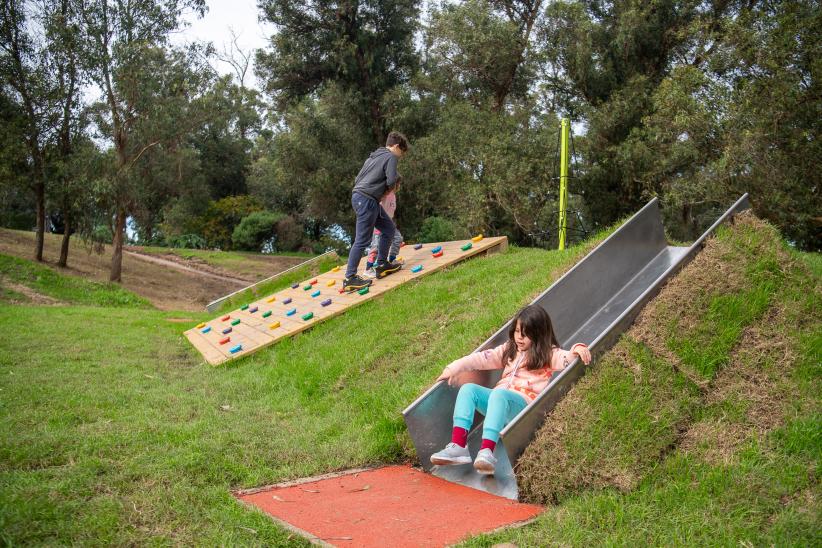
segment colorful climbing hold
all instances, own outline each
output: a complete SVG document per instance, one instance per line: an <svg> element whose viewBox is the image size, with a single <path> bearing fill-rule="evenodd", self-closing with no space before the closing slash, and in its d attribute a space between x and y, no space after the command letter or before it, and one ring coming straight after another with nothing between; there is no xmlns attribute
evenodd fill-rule
<svg viewBox="0 0 822 548"><path fill-rule="evenodd" d="M281 325L279 321L276 321L269 325L269 329L275 329L279 327Z"/></svg>
<svg viewBox="0 0 822 548"><path fill-rule="evenodd" d="M271 303L276 301L276 296L270 296L266 301L267 303Z"/></svg>
<svg viewBox="0 0 822 548"><path fill-rule="evenodd" d="M197 329L201 329L201 328L205 327L206 323L204 321L196 326Z"/></svg>
<svg viewBox="0 0 822 548"><path fill-rule="evenodd" d="M432 257L437 258L443 256L443 252L441 249L439 252L435 253L433 253Z"/></svg>
<svg viewBox="0 0 822 548"><path fill-rule="evenodd" d="M313 312L309 312L309 313L303 315L302 318L305 321L307 321L313 318L314 315Z"/></svg>
<svg viewBox="0 0 822 548"><path fill-rule="evenodd" d="M412 266L411 271L414 273L420 272L423 268L423 265L417 265L413 267Z"/></svg>
<svg viewBox="0 0 822 548"><path fill-rule="evenodd" d="M414 249L417 250L421 249L423 246L423 244L419 243L415 245L414 244Z"/></svg>
<svg viewBox="0 0 822 548"><path fill-rule="evenodd" d="M328 286L326 287L331 287L335 285L336 281L337 280L329 280L326 285Z"/></svg>
<svg viewBox="0 0 822 548"><path fill-rule="evenodd" d="M272 312L273 311L269 310L265 312L262 315L263 318L267 318L267 317L271 316Z"/></svg>
<svg viewBox="0 0 822 548"><path fill-rule="evenodd" d="M282 301L284 305L291 303L293 298L289 297Z"/></svg>
<svg viewBox="0 0 822 548"><path fill-rule="evenodd" d="M210 333L209 332L213 329L209 326L202 329L201 333L204 334Z"/></svg>
<svg viewBox="0 0 822 548"><path fill-rule="evenodd" d="M340 270L340 266L336 266L334 267L333 267L331 271L334 272L338 272Z"/></svg>
<svg viewBox="0 0 822 548"><path fill-rule="evenodd" d="M290 288L295 289L299 287L299 284L297 283L295 283L290 286L292 287Z"/></svg>
<svg viewBox="0 0 822 548"><path fill-rule="evenodd" d="M226 337L222 339L219 342L220 345L226 344L226 343L230 342L230 337Z"/></svg>
<svg viewBox="0 0 822 548"><path fill-rule="evenodd" d="M482 240L484 235L480 234L472 238L472 242L476 243Z"/></svg>
<svg viewBox="0 0 822 548"><path fill-rule="evenodd" d="M472 244L473 243L469 242L465 244L459 248L463 251L466 251L472 248Z"/></svg>
<svg viewBox="0 0 822 548"><path fill-rule="evenodd" d="M331 304L332 300L330 298L321 302L321 306L325 307Z"/></svg>
<svg viewBox="0 0 822 548"><path fill-rule="evenodd" d="M248 309L250 305L246 304L242 306L241 306L240 310L244 310L243 311Z"/></svg>
<svg viewBox="0 0 822 548"><path fill-rule="evenodd" d="M310 283L304 286L303 285L303 290L307 291L312 289L313 286Z"/></svg>
<svg viewBox="0 0 822 548"><path fill-rule="evenodd" d="M226 315L220 319L222 320L220 321L226 321L230 319L230 315Z"/></svg>
<svg viewBox="0 0 822 548"><path fill-rule="evenodd" d="M240 323L240 319L236 319L231 322L232 327L233 326L235 326L239 324Z"/></svg>
<svg viewBox="0 0 822 548"><path fill-rule="evenodd" d="M314 279L309 282L312 285L314 285L318 283L318 280L316 279Z"/></svg>
<svg viewBox="0 0 822 548"><path fill-rule="evenodd" d="M238 352L242 350L242 346L243 345L239 344L230 349L230 353L233 354Z"/></svg>
<svg viewBox="0 0 822 548"><path fill-rule="evenodd" d="M258 310L258 306L257 308L256 306L250 309L249 308L249 313L256 313Z"/></svg>
<svg viewBox="0 0 822 548"><path fill-rule="evenodd" d="M296 308L292 308L286 312L286 316L291 316L295 314L296 314Z"/></svg>
<svg viewBox="0 0 822 548"><path fill-rule="evenodd" d="M222 334L227 334L231 332L232 331L232 327L229 327L223 330L222 329Z"/></svg>
<svg viewBox="0 0 822 548"><path fill-rule="evenodd" d="M345 289L344 288L340 288L338 291L339 294L341 294L345 293Z"/></svg>
<svg viewBox="0 0 822 548"><path fill-rule="evenodd" d="M320 290L317 290L311 293L311 297L316 297L320 295Z"/></svg>
<svg viewBox="0 0 822 548"><path fill-rule="evenodd" d="M441 251L442 250L442 246L436 246L431 250L432 254L435 254Z"/></svg>
<svg viewBox="0 0 822 548"><path fill-rule="evenodd" d="M359 294L362 295L369 293L369 287L366 287L359 290L358 291Z"/></svg>

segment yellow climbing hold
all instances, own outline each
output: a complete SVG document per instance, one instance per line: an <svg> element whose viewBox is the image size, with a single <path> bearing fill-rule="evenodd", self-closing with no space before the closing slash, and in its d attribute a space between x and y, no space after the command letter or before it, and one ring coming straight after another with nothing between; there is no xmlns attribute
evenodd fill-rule
<svg viewBox="0 0 822 548"><path fill-rule="evenodd" d="M481 241L483 239L483 235L481 234L478 235L472 238L472 242L476 243L477 242Z"/></svg>
<svg viewBox="0 0 822 548"><path fill-rule="evenodd" d="M276 300L276 296L273 296L273 295L267 299L266 302L271 303L275 301Z"/></svg>
<svg viewBox="0 0 822 548"><path fill-rule="evenodd" d="M199 324L195 327L198 329L202 329L201 328L205 327L206 323L204 322Z"/></svg>
<svg viewBox="0 0 822 548"><path fill-rule="evenodd" d="M334 286L336 282L336 280L329 280L326 285L329 287Z"/></svg>
<svg viewBox="0 0 822 548"><path fill-rule="evenodd" d="M332 268L332 272L338 272L340 270L340 266L336 266Z"/></svg>
<svg viewBox="0 0 822 548"><path fill-rule="evenodd" d="M275 321L274 323L270 324L269 329L275 329L280 327L280 321Z"/></svg>

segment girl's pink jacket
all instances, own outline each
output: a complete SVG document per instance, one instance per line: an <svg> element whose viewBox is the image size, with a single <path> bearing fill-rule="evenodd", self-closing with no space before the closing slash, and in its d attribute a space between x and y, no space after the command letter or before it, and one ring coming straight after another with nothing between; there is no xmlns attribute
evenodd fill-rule
<svg viewBox="0 0 822 548"><path fill-rule="evenodd" d="M503 356L507 342L492 349L474 353L456 360L450 364L446 368L452 375L468 371L483 370L504 369L501 379L494 388L513 390L522 395L530 405L538 394L548 386L552 373L556 371L560 371L572 363L577 356L573 351L579 344L574 345L570 351L554 347L550 361L541 368L534 370L528 370L524 361L515 370L515 366L520 357L519 351L512 361L503 364Z"/></svg>

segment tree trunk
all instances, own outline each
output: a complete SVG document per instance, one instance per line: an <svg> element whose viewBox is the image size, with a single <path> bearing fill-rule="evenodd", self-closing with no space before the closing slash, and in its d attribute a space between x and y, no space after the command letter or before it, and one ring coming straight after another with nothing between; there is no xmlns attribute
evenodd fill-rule
<svg viewBox="0 0 822 548"><path fill-rule="evenodd" d="M58 266L63 267L67 267L67 260L69 249L69 244L71 232L71 217L69 212L64 208L64 232L61 247L60 260L59 258Z"/></svg>
<svg viewBox="0 0 822 548"><path fill-rule="evenodd" d="M121 282L122 261L124 237L126 217L126 213L123 207L119 206L116 213L115 220L115 225L113 237L113 251L110 275L110 281L115 282Z"/></svg>
<svg viewBox="0 0 822 548"><path fill-rule="evenodd" d="M44 235L45 229L45 183L41 181L34 185L34 189L36 201L36 223L37 221L35 252L34 257L39 262L43 262Z"/></svg>

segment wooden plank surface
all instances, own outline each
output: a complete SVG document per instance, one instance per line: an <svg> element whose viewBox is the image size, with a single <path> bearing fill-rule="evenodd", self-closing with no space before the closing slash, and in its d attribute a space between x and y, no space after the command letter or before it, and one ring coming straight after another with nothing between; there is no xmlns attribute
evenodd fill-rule
<svg viewBox="0 0 822 548"><path fill-rule="evenodd" d="M185 336L210 364L217 365L232 359L246 355L310 328L315 324L343 313L348 309L368 301L406 282L432 273L478 254L504 252L507 248L507 237L486 237L476 243L469 240L425 244L417 251L412 244L401 247L400 255L406 263L403 269L383 279L375 280L366 296L355 293L340 293L344 277L345 265L341 265L337 271L329 271L290 287L248 303L247 310L238 309L219 316L206 323L204 327L186 330ZM439 246L443 249L443 255L437 258L433 257L431 250ZM418 264L424 268L416 274L410 270ZM321 307L321 302L329 298L333 301L329 306ZM241 350L231 355L230 349L242 344ZM313 318L304 321L301 317L308 313L313 313ZM464 252L461 247L470 242L473 246ZM230 337L230 343L218 344L224 337ZM278 320L281 326L273 329L269 327ZM296 313L287 317L286 312L296 308ZM226 335L222 331L230 327L232 331ZM240 319L239 324L232 326L231 322ZM207 327L212 327L208 333L201 332ZM318 296L311 297L316 290L320 292ZM263 314L269 311L270 315L264 319ZM312 289L303 289L310 284ZM267 302L273 296L273 302ZM290 298L290 303L283 302ZM249 312L256 307L256 312Z"/></svg>

